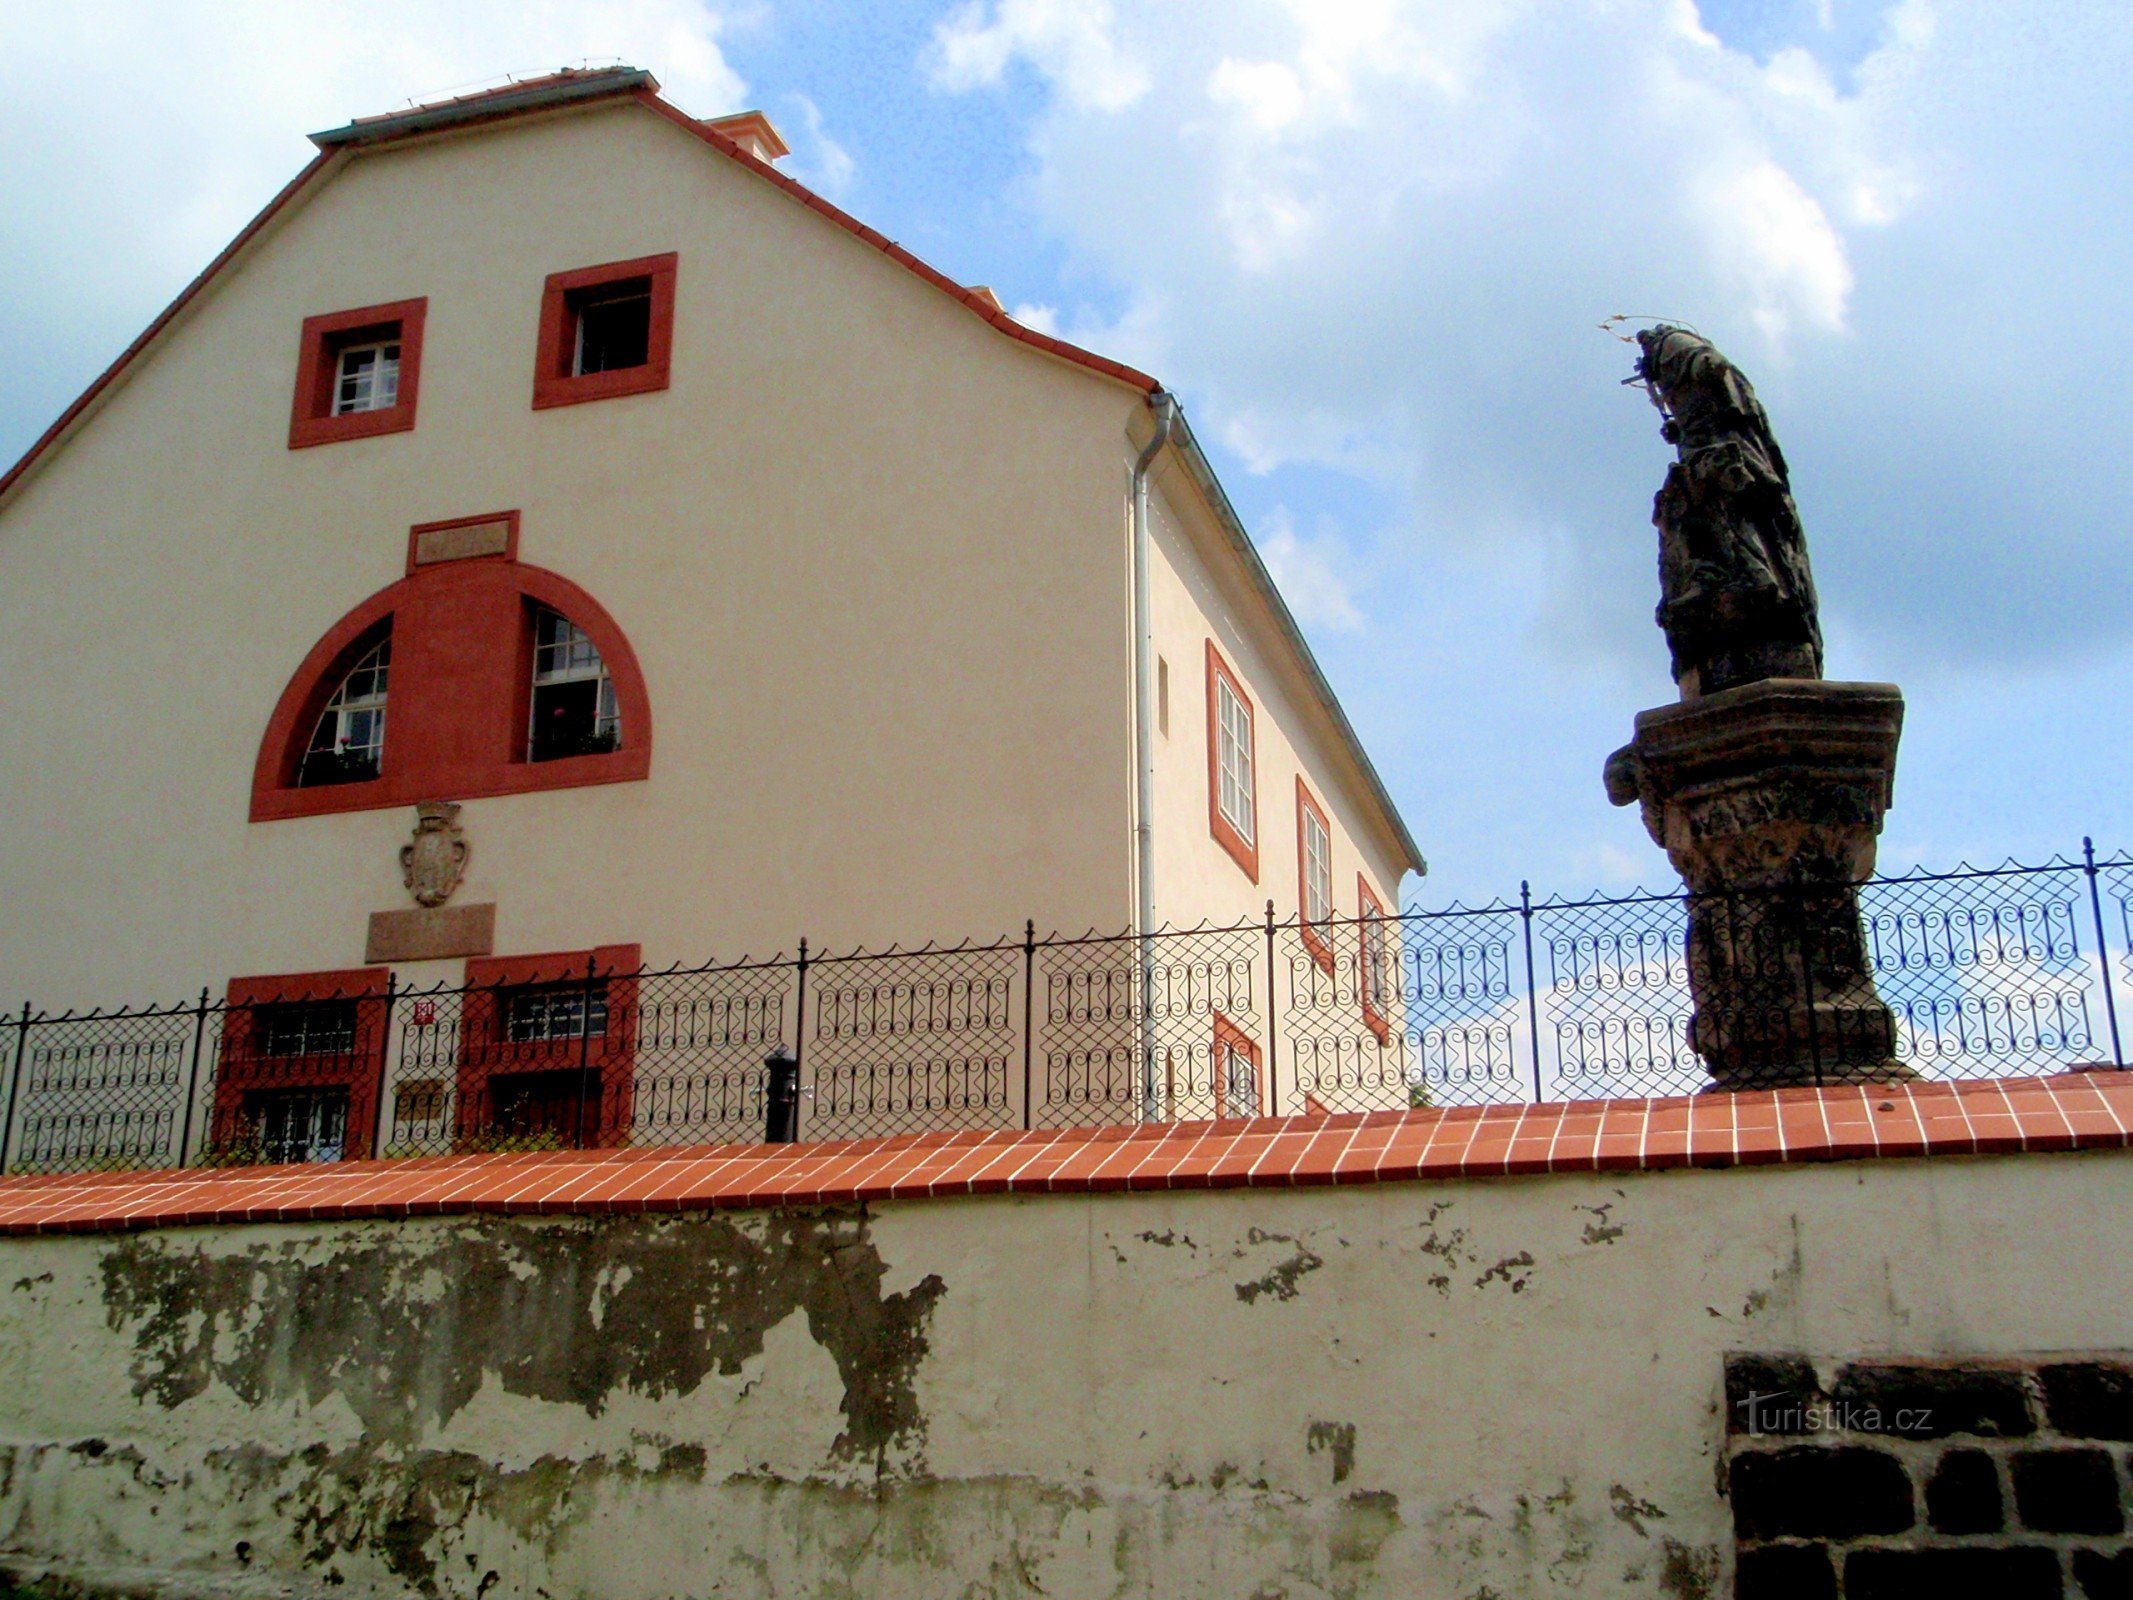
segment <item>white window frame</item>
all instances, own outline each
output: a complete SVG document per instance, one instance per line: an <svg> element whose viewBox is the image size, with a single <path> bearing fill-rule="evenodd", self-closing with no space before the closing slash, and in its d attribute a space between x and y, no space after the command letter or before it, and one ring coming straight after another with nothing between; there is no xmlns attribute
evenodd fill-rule
<svg viewBox="0 0 2133 1600"><path fill-rule="evenodd" d="M1224 672L1216 670L1218 810L1247 846L1256 846L1255 760L1253 711Z"/></svg>
<svg viewBox="0 0 2133 1600"><path fill-rule="evenodd" d="M1306 802L1300 806L1303 832L1304 888L1304 921L1315 926L1330 921L1334 913L1332 882L1332 844L1329 826L1314 806Z"/></svg>
<svg viewBox="0 0 2133 1600"><path fill-rule="evenodd" d="M340 416L392 409L397 404L402 340L397 333L391 337L343 346L335 352L332 416ZM350 373L351 359L367 355L373 358L366 372ZM349 394L350 384L357 385L357 393Z"/></svg>
<svg viewBox="0 0 2133 1600"><path fill-rule="evenodd" d="M542 606L535 612L533 691L553 685L592 680L599 684L593 734L611 733L618 748L621 742L621 720L614 682L606 660L588 634L561 613ZM525 746L530 757L534 747L537 693L530 693ZM544 640L544 635L552 626L556 636Z"/></svg>
<svg viewBox="0 0 2133 1600"><path fill-rule="evenodd" d="M333 718L331 742L326 748L341 755L368 754L381 768L386 736L392 637L390 631L348 669L321 712L320 723ZM353 742L350 727L367 716L369 737L359 743ZM351 696L350 687L365 670L372 674L367 692ZM305 752L306 757L320 752L316 724Z"/></svg>

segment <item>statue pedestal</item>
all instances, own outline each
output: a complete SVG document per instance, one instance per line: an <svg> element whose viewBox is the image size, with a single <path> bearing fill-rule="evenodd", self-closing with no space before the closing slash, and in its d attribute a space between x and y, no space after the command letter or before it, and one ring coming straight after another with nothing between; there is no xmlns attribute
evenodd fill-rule
<svg viewBox="0 0 2133 1600"><path fill-rule="evenodd" d="M1638 714L1635 740L1608 760L1605 779L1613 804L1640 803L1645 824L1690 889L1688 966L1695 1007L1689 1038L1720 1089L1903 1079L1913 1074L1895 1060L1895 1021L1876 991L1861 928L1855 885L1873 871L1877 840L1890 799L1904 700L1894 685L1772 678Z"/></svg>

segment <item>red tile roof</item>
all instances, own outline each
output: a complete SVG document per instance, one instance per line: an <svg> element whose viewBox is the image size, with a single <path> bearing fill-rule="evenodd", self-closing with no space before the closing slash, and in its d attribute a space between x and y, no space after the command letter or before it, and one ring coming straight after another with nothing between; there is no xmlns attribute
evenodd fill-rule
<svg viewBox="0 0 2133 1600"><path fill-rule="evenodd" d="M1302 1186L1891 1158L2123 1149L2133 1142L2133 1077L2110 1070L1998 1081L1821 1089L1043 1132L975 1132L795 1146L745 1145L448 1157L311 1166L0 1179L0 1235L138 1230L150 1227L462 1214L627 1213L862 1202L990 1194Z"/></svg>

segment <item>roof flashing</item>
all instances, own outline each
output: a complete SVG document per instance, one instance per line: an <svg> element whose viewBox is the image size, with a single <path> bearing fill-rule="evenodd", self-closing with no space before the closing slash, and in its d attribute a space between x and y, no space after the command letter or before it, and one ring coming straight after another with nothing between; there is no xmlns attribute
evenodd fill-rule
<svg viewBox="0 0 2133 1600"><path fill-rule="evenodd" d="M498 117L642 90L657 92L657 79L647 70L622 66L587 70L569 69L395 112L358 118L343 126L308 136L320 150L370 145Z"/></svg>

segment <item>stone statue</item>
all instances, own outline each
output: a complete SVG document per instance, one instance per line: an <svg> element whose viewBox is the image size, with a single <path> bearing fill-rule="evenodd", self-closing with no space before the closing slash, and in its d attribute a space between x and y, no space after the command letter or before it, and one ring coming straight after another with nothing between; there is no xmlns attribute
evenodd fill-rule
<svg viewBox="0 0 2133 1600"><path fill-rule="evenodd" d="M1685 700L1751 682L1775 678L1814 679L1822 677L1822 647L1815 590L1785 461L1749 381L1709 341L1682 328L1661 324L1636 334L1641 351L1635 374L1665 419L1661 434L1679 453L1654 502L1662 596L1656 618L1672 650L1672 672Z"/></svg>
<svg viewBox="0 0 2133 1600"><path fill-rule="evenodd" d="M1687 892L1686 969L1694 1005L1685 1036L1721 1089L1904 1079L1894 1015L1878 994L1856 889L1873 871L1878 837L1890 801L1904 702L1894 685L1824 681L1816 596L1784 458L1748 381L1703 337L1664 323L1640 332L1637 376L1665 418L1663 435L1679 452L1655 501L1662 593L1657 619L1670 644L1679 702L1638 713L1634 741L1609 758L1603 779L1615 805L1639 804L1647 830L1681 875Z"/></svg>

